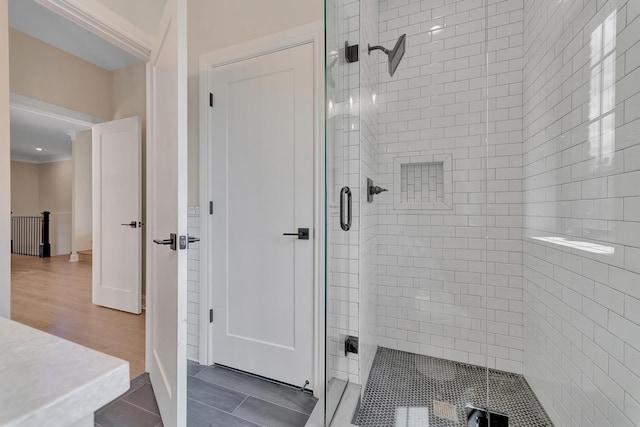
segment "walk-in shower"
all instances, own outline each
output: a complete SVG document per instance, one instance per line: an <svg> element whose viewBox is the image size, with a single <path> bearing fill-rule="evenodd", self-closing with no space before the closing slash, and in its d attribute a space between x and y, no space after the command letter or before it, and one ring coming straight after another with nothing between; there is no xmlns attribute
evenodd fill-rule
<svg viewBox="0 0 640 427"><path fill-rule="evenodd" d="M568 426L640 427L640 185L640 6L638 0L326 0L326 194L326 359L325 426L338 415L358 426Z"/></svg>

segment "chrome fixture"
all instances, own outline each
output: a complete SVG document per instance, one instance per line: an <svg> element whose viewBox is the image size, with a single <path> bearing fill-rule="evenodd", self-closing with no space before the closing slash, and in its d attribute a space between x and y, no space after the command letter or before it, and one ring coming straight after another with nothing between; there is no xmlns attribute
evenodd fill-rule
<svg viewBox="0 0 640 427"><path fill-rule="evenodd" d="M368 50L369 56L373 50L382 50L388 57L388 69L390 75L392 78L399 64L405 53L406 38L406 34L402 34L396 43L393 49L389 50L381 46L372 46L368 45Z"/></svg>
<svg viewBox="0 0 640 427"><path fill-rule="evenodd" d="M343 231L349 231L351 227L352 223L352 192L348 186L344 186L341 190L340 195L340 224ZM346 201L347 215L345 220L345 195L347 199Z"/></svg>
<svg viewBox="0 0 640 427"><path fill-rule="evenodd" d="M379 187L380 186L374 186L373 183L372 179L368 178L367 179L367 202L372 203L373 201L374 195L377 195L383 192L389 191L387 189Z"/></svg>

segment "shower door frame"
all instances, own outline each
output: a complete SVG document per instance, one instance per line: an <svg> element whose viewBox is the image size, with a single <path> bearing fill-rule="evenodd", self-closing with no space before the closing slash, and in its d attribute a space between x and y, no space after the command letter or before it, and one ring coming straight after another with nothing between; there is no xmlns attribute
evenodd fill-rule
<svg viewBox="0 0 640 427"><path fill-rule="evenodd" d="M209 311L212 306L212 269L207 260L213 252L213 244L210 234L213 228L212 217L216 213L210 214L209 204L212 199L211 172L213 152L210 147L212 134L212 113L209 94L211 90L210 72L214 68L309 43L313 43L314 97L314 132L313 149L314 157L313 192L314 212L313 231L313 323L313 392L318 399L324 395L325 349L325 322L324 265L325 261L323 228L325 213L324 189L325 133L324 125L325 115L325 97L324 92L325 62L324 20L314 22L236 45L202 54L199 61L199 136L200 172L199 176L200 190L200 243L199 348L198 362L204 366L213 363L213 349L212 328L209 319Z"/></svg>

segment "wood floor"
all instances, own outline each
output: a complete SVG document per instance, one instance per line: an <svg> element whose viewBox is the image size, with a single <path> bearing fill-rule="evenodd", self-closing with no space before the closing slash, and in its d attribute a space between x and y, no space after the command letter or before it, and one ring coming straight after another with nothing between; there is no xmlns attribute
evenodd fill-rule
<svg viewBox="0 0 640 427"><path fill-rule="evenodd" d="M19 322L113 356L129 361L131 380L145 372L145 314L135 315L94 305L91 301L91 264L86 262L68 262L68 256L42 258L12 254L11 313L12 319Z"/></svg>

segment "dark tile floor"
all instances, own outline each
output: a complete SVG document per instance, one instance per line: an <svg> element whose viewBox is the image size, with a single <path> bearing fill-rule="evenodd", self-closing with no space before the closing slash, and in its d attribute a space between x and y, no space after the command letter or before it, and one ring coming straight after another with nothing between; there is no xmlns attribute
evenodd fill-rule
<svg viewBox="0 0 640 427"><path fill-rule="evenodd" d="M117 399L95 412L95 427L162 427L162 422L150 382L148 374L145 373L131 381L131 385L129 390Z"/></svg>
<svg viewBox="0 0 640 427"><path fill-rule="evenodd" d="M189 427L212 427L255 426L300 427L304 426L317 401L310 393L302 392L295 388L283 385L222 367L216 366L203 367L189 361L188 370L188 412L187 423Z"/></svg>
<svg viewBox="0 0 640 427"><path fill-rule="evenodd" d="M297 389L222 367L216 366L205 367L189 361L188 365L187 402L187 427L234 427L255 426L300 427L304 426L317 401L312 395ZM130 390L119 398L97 411L95 415L95 427L157 427L162 425L158 409L147 373L132 381Z"/></svg>

